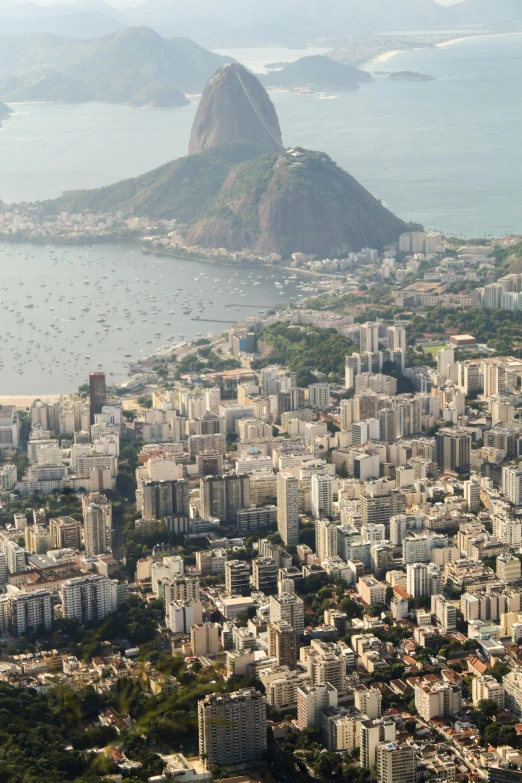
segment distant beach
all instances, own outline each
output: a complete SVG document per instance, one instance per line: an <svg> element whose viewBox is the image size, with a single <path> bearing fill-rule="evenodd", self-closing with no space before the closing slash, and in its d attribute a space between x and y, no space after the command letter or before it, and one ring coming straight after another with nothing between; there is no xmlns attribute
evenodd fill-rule
<svg viewBox="0 0 522 783"><path fill-rule="evenodd" d="M421 48L443 48L468 40L477 39L494 36L517 35L522 35L522 32L518 33L517 32L513 33L487 33L466 35L450 39L450 40L435 44L431 47L411 47L400 49L394 49L383 53L371 59L358 67L364 70L378 63L384 62L390 59L396 55L405 52L417 50Z"/></svg>

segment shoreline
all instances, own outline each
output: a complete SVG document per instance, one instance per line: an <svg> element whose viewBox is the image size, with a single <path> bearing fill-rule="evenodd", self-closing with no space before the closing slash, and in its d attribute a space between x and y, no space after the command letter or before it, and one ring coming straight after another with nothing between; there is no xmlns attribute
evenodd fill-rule
<svg viewBox="0 0 522 783"><path fill-rule="evenodd" d="M487 33L473 34L462 36L428 46L418 47L409 47L401 49L396 49L387 51L369 60L357 68L364 70L368 69L369 67L378 63L384 62L403 52L417 51L421 49L438 49L463 42L469 40L495 36L518 35L522 35L522 32L516 31L511 32L493 33Z"/></svg>

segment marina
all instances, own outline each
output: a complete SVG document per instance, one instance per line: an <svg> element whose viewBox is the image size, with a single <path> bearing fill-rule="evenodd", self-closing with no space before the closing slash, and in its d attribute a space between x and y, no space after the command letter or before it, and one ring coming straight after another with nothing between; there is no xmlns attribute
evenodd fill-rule
<svg viewBox="0 0 522 783"><path fill-rule="evenodd" d="M136 244L113 244L89 246L75 246L5 243L0 248L0 395L71 393L84 383L89 371L103 368L110 383L118 383L127 378L130 365L145 357L167 355L194 338L204 336L202 324L220 324L213 332L226 331L226 326L266 312L271 305L280 304L291 298L305 298L313 290L308 282L303 283L286 271L260 267L238 269L182 259L145 256ZM249 304L223 304L223 294L239 299L244 295ZM283 284L285 299L280 296Z"/></svg>

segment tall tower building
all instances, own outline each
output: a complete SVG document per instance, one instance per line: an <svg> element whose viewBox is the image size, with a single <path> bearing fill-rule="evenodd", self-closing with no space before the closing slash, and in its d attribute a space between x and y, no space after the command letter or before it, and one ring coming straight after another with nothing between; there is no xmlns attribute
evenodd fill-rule
<svg viewBox="0 0 522 783"><path fill-rule="evenodd" d="M316 528L316 552L321 562L330 558L337 556L337 532L338 524L326 518L317 519L315 524Z"/></svg>
<svg viewBox="0 0 522 783"><path fill-rule="evenodd" d="M311 477L311 488L312 514L315 518L324 517L333 517L333 484L331 475L314 473Z"/></svg>
<svg viewBox="0 0 522 783"><path fill-rule="evenodd" d="M106 385L105 373L101 372L93 372L89 374L90 418L90 423L94 424L95 418L95 414L100 414L107 400Z"/></svg>
<svg viewBox="0 0 522 783"><path fill-rule="evenodd" d="M406 331L404 327L400 326L393 326L388 328L388 351L397 351L406 352L407 347L406 342Z"/></svg>
<svg viewBox="0 0 522 783"><path fill-rule="evenodd" d="M377 746L376 752L377 774L379 783L415 783L416 779L416 749L408 745L401 745L398 743L391 743L383 742Z"/></svg>
<svg viewBox="0 0 522 783"><path fill-rule="evenodd" d="M82 625L89 622L103 619L113 609L112 594L113 584L107 577L100 575L95 575L69 579L62 585L61 592L63 612L65 617L76 619Z"/></svg>
<svg viewBox="0 0 522 783"><path fill-rule="evenodd" d="M439 430L436 436L436 448L437 462L439 469L449 473L460 475L469 473L470 469L471 447L471 437L466 432L455 429L448 428Z"/></svg>
<svg viewBox="0 0 522 783"><path fill-rule="evenodd" d="M291 473L279 472L277 476L277 517L278 531L285 545L296 545L299 541L299 512L298 503L299 499L298 480Z"/></svg>
<svg viewBox="0 0 522 783"><path fill-rule="evenodd" d="M268 658L276 658L279 666L288 666L290 670L296 669L297 661L297 642L295 630L289 623L283 622L268 623Z"/></svg>
<svg viewBox="0 0 522 783"><path fill-rule="evenodd" d="M199 751L200 757L206 766L215 765L222 767L250 767L260 762L266 750L267 742L266 699L264 695L254 689L247 689L227 694L214 694L208 695L198 703Z"/></svg>
<svg viewBox="0 0 522 783"><path fill-rule="evenodd" d="M360 330L360 353L371 352L378 352L379 348L379 323L366 323L361 325Z"/></svg>
<svg viewBox="0 0 522 783"><path fill-rule="evenodd" d="M96 555L105 553L109 550L111 542L112 512L112 508L106 497L97 493L92 493L87 497L83 497L82 501L84 525L84 541L86 553L90 555Z"/></svg>
<svg viewBox="0 0 522 783"><path fill-rule="evenodd" d="M520 467L514 466L507 466L502 468L502 492L514 506L522 506L522 470Z"/></svg>
<svg viewBox="0 0 522 783"><path fill-rule="evenodd" d="M476 477L472 477L469 481L464 482L464 498L467 504L469 512L475 514L480 510L480 482Z"/></svg>

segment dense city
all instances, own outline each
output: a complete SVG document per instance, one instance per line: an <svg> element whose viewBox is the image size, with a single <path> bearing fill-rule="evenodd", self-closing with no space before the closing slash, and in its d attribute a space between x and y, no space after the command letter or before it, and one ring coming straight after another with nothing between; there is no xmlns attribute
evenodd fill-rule
<svg viewBox="0 0 522 783"><path fill-rule="evenodd" d="M231 327L225 334L202 337L137 362L129 381L114 386L102 370L91 372L76 394L0 405L0 742L0 778L19 770L20 781L168 781L344 781L348 783L512 783L522 763L522 430L521 275L509 260L515 239L459 244L434 233L411 231L380 253L370 248L329 265L297 252L289 263L294 269L337 274L335 283L324 276L315 298L285 305Z"/></svg>

